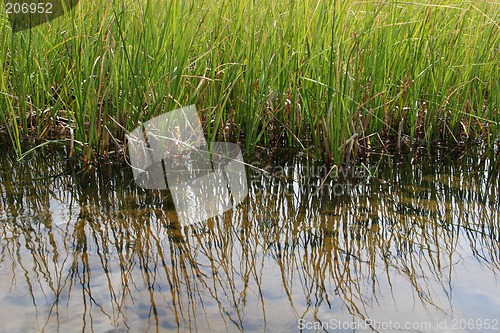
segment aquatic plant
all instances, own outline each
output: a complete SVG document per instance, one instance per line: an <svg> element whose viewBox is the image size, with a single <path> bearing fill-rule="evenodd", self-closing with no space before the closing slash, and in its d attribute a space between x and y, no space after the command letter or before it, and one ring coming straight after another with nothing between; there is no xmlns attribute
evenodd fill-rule
<svg viewBox="0 0 500 333"><path fill-rule="evenodd" d="M458 143L481 139L491 146L498 142L499 123L500 3L484 1L323 1L319 0L257 1L138 1L116 0L107 2L85 1L64 16L44 25L13 34L8 27L7 19L2 17L3 32L0 39L0 124L21 157L27 139L32 146L51 140L63 138L71 155L81 156L87 161L123 151L124 134L150 118L181 106L197 104L208 140L241 142L248 152L260 147L296 146L337 165L349 160L358 153L393 142L396 148L429 145L437 141Z"/></svg>

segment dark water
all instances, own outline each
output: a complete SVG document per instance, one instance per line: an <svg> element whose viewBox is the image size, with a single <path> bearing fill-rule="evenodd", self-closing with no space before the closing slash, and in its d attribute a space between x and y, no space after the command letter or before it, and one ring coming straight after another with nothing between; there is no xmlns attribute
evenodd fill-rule
<svg viewBox="0 0 500 333"><path fill-rule="evenodd" d="M371 165L354 168L347 179L337 180L329 177L323 182L327 169L300 156L275 165L254 161L249 163L267 171L248 168L249 196L236 208L203 224L180 227L168 191L143 190L135 186L129 168L74 171L57 153L45 152L18 162L10 154L0 162L0 332L298 332L500 332L500 227L499 206L500 186L497 161L481 154L437 153L433 158L421 157L413 165L409 159L398 163L387 157L376 158Z"/></svg>

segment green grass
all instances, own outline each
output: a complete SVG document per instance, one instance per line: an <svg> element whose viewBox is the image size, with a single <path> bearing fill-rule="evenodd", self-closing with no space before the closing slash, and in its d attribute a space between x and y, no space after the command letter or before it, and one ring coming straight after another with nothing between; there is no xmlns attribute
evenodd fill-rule
<svg viewBox="0 0 500 333"><path fill-rule="evenodd" d="M426 1L400 2L292 0L160 1L125 1L81 1L76 8L65 16L33 29L12 34L4 16L0 41L0 127L21 156L27 140L33 145L63 137L74 144L77 155L89 161L122 149L126 131L155 116L181 106L196 104L202 118L208 139L241 142L249 152L257 147L294 146L306 149L332 163L339 164L359 152L398 137L409 146L438 142L461 142L482 139L491 146L497 144L500 122L500 1Z"/></svg>

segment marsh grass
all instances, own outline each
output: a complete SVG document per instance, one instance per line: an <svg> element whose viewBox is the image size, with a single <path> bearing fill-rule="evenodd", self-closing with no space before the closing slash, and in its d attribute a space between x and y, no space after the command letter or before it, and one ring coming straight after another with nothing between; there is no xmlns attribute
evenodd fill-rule
<svg viewBox="0 0 500 333"><path fill-rule="evenodd" d="M458 143L481 139L493 147L498 141L499 123L500 3L488 1L418 1L414 2L362 1L228 1L115 1L83 1L64 17L30 30L12 34L4 17L0 59L0 122L21 157L24 141L30 138L33 145L64 136L86 161L122 150L126 131L155 116L181 106L197 104L208 139L241 142L249 152L257 147L298 146L337 165L372 147L392 141L411 147L441 141Z"/></svg>

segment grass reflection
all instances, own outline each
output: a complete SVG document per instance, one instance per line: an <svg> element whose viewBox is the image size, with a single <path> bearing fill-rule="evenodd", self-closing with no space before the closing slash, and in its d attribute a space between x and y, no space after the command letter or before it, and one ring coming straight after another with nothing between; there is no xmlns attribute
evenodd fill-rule
<svg viewBox="0 0 500 333"><path fill-rule="evenodd" d="M380 165L379 172L368 179L329 180L333 183L352 181L351 192L341 196L324 194L306 195L297 186L290 196L287 174L280 178L258 175L247 199L237 208L204 224L181 228L177 220L168 191L145 191L134 186L127 171L116 169L73 171L53 152L27 160L20 164L9 158L0 164L0 252L0 317L7 330L120 332L125 331L297 331L297 319L324 321L333 318L370 318L396 315L393 309L402 309L397 315L404 317L405 302L412 304L418 318L450 318L458 310L452 299L467 291L459 288L457 282L468 276L483 281L495 281L500 270L499 227L499 177L491 167L495 159L449 156L415 165L387 160ZM299 171L308 161L294 159L288 166ZM320 175L298 180L310 184L321 182ZM474 260L482 270L466 272Z"/></svg>

